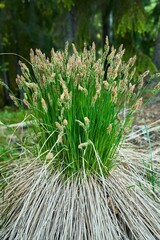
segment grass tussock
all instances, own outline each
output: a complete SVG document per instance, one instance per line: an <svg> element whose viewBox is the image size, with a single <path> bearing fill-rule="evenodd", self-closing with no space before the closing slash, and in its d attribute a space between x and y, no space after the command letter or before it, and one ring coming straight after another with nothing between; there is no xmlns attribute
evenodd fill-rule
<svg viewBox="0 0 160 240"><path fill-rule="evenodd" d="M68 45L63 52L52 50L50 60L40 50L36 50L36 55L31 49L31 62L32 72L25 64L21 63L22 76L17 76L17 85L25 91L23 103L28 107L32 117L33 128L37 138L31 139L29 145L21 148L20 158L12 163L8 169L3 180L4 188L0 206L1 222L0 239L7 240L111 240L155 240L160 238L160 217L159 166L158 149L150 154L150 150L141 150L130 144L125 142L128 131L134 118L134 114L142 104L143 81L148 72L143 73L138 79L134 78L135 69L134 67L135 57L130 59L126 64L122 59L124 52L122 46L117 50L109 46L107 38L105 48L101 57L97 58L94 43L89 50L85 48L82 53L78 53L73 44L73 53L69 55ZM134 136L141 135L139 133L129 135L128 140ZM10 96L17 105L18 101L14 96Z"/></svg>
<svg viewBox="0 0 160 240"><path fill-rule="evenodd" d="M130 58L126 64L123 60L124 50L122 46L117 50L109 45L107 37L103 53L98 57L96 53L96 48L94 42L89 50L85 46L83 52L78 52L73 43L72 48L72 54L69 54L69 47L67 43L64 51L56 51L52 48L50 60L41 51L36 49L35 53L31 48L30 57L32 71L25 64L20 62L22 73L21 77L18 75L16 81L19 88L25 91L23 102L34 116L34 120L35 124L34 129L39 145L39 149L43 147L42 152L48 151L55 156L57 152L61 152L58 156L53 168L62 172L66 169L65 174L69 176L78 171L84 171L89 175L96 172L106 175L115 167L116 163L117 150L122 142L133 120L133 113L141 107L144 78L148 75L148 70L137 78L134 77L135 71L134 65L136 57ZM13 96L10 96L17 105L19 101ZM56 143L56 149L52 146Z"/></svg>

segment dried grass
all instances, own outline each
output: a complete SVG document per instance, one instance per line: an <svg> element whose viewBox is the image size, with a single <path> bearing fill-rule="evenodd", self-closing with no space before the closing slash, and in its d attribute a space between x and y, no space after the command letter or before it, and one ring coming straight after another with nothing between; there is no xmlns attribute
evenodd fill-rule
<svg viewBox="0 0 160 240"><path fill-rule="evenodd" d="M20 171L14 170L12 174L12 181L10 181L5 191L4 198L4 204L1 205L1 214L7 217L0 234L0 239L19 240L21 239L26 240L71 240L111 240L124 239L151 240L159 239L160 233L160 194L157 187L153 193L151 184L147 179L145 174L146 168L143 163L142 159L148 159L148 152L144 150L140 150L131 144L126 144L120 149L119 161L119 165L106 177L94 175L86 176L80 173L66 179L62 177L63 173L51 171L50 164L54 164L54 157L47 163L42 164L37 160L33 160L32 163L22 166ZM158 166L159 157L155 154L154 157L154 164Z"/></svg>

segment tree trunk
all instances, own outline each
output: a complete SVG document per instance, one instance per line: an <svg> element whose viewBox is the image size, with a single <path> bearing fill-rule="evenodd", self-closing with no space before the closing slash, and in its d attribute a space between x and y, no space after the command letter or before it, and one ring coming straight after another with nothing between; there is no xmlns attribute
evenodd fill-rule
<svg viewBox="0 0 160 240"><path fill-rule="evenodd" d="M112 10L112 1L104 1L101 6L102 12L102 30L103 43L104 45L105 41L107 35L110 41L112 45L113 42L113 33L112 28L113 22L113 18L111 8Z"/></svg>
<svg viewBox="0 0 160 240"><path fill-rule="evenodd" d="M70 12L67 13L67 41L70 42L74 42L76 31L76 23L75 10L72 8Z"/></svg>
<svg viewBox="0 0 160 240"><path fill-rule="evenodd" d="M155 45L154 51L153 60L158 70L160 70L160 31L159 29L159 33L156 40Z"/></svg>
<svg viewBox="0 0 160 240"><path fill-rule="evenodd" d="M3 87L4 95L4 101L5 105L10 105L11 101L9 94L9 90L5 87ZM2 70L3 81L5 85L6 84L8 87L9 85L9 78L6 70ZM1 63L3 65L1 66L5 65L5 59L3 55L1 57L2 61ZM1 47L2 53L4 52L3 49L3 44Z"/></svg>

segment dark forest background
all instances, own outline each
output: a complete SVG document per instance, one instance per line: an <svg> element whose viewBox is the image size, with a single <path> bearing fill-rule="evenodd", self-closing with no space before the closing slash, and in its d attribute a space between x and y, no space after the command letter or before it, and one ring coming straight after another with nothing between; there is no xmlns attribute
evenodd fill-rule
<svg viewBox="0 0 160 240"><path fill-rule="evenodd" d="M116 47L123 43L126 50L125 58L127 59L136 54L137 58L136 66L137 68L137 74L149 69L152 72L160 70L160 0L2 0L0 3L0 53L16 53L29 60L29 54L30 48L34 49L39 48L49 56L51 48L57 49L63 49L66 41L75 43L76 47L80 50L84 47L84 41L88 46L94 41L97 47L97 52L102 51L106 35L109 37L110 43ZM19 93L15 81L17 73L21 73L18 65L19 57L11 54L7 55L0 55L0 79L9 86L12 91L19 97ZM0 85L0 107L12 104L7 89Z"/></svg>

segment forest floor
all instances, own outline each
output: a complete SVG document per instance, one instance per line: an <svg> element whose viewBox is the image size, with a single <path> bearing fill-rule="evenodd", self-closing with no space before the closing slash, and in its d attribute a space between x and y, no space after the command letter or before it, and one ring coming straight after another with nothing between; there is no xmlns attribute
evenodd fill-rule
<svg viewBox="0 0 160 240"><path fill-rule="evenodd" d="M160 145L160 101L160 97L158 98L156 98L153 100L142 109L140 113L137 117L133 125L132 130L133 133L137 131L139 131L141 134L142 135L138 137L131 141L135 144L138 145L143 148L148 147L150 141L150 143L155 147L159 145ZM159 128L158 130L156 126L159 126ZM149 130L151 127L151 131Z"/></svg>

